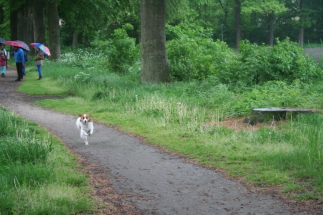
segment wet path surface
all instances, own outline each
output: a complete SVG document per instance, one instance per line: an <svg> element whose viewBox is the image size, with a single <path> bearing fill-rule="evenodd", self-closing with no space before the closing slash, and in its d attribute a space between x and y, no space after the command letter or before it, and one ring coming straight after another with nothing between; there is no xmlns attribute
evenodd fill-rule
<svg viewBox="0 0 323 215"><path fill-rule="evenodd" d="M15 71L8 70L7 77L0 79L0 104L21 116L37 123L53 133L61 139L77 153L81 155L90 163L98 163L103 167L102 172L109 178L116 193L124 196L123 201L134 206L136 210L135 214L141 214L194 215L201 214L205 215L224 214L232 215L237 214L308 214L303 212L293 212L293 208L283 203L271 195L251 192L239 183L225 179L222 175L210 170L186 162L185 159L162 152L158 149L141 143L140 139L131 136L120 132L112 128L98 123L94 124L94 132L87 147L81 140L75 126L76 115L68 115L44 109L33 105L34 101L44 97L32 97L15 91L19 83L13 81L16 77Z"/></svg>

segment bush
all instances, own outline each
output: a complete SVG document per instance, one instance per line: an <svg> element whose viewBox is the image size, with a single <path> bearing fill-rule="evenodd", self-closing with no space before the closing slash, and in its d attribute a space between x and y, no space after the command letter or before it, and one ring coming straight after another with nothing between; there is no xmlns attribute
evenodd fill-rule
<svg viewBox="0 0 323 215"><path fill-rule="evenodd" d="M258 46L249 42L250 41L245 40L240 43L239 52L239 63L234 73L230 77L231 83L242 82L249 86L257 84L262 84L268 81L284 81L291 84L293 81L298 79L304 82L319 78L322 78L322 71L314 60L305 54L302 48L297 43L291 42L288 38L283 41L276 40L277 45L273 47L265 46Z"/></svg>
<svg viewBox="0 0 323 215"><path fill-rule="evenodd" d="M107 66L116 72L124 72L132 65L137 61L140 55L140 49L136 46L134 38L130 38L127 34L127 30L134 28L130 24L126 24L120 29L116 29L112 35L111 39L107 41L96 41L91 44L96 46L104 52L107 56Z"/></svg>
<svg viewBox="0 0 323 215"><path fill-rule="evenodd" d="M219 40L215 42L211 39L211 35L208 29L204 29L193 25L186 24L182 24L174 27L170 26L167 26L168 33L172 40L167 41L167 49L171 75L172 75L174 79L178 81L199 80L203 80L210 76L216 76L220 78L225 78L225 75L232 71L232 65L235 65L236 57L232 50L227 45L227 44Z"/></svg>

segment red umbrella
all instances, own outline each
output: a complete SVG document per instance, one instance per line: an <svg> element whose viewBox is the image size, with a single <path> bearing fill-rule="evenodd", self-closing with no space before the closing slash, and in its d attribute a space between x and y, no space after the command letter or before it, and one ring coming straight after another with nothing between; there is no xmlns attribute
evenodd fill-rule
<svg viewBox="0 0 323 215"><path fill-rule="evenodd" d="M19 47L23 48L23 45L17 41L8 41L4 42L4 44L12 46Z"/></svg>

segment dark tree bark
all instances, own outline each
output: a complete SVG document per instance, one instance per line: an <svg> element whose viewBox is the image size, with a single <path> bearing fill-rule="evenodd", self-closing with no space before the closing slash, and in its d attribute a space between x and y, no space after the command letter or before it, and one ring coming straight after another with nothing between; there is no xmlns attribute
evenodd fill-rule
<svg viewBox="0 0 323 215"><path fill-rule="evenodd" d="M28 44L32 42L33 40L33 35L32 8L32 2L31 0L27 0L24 5L21 6L17 12L17 39L23 41Z"/></svg>
<svg viewBox="0 0 323 215"><path fill-rule="evenodd" d="M303 9L305 6L305 0L301 0L300 3L300 26L298 40L299 43L302 47L304 44L304 20L305 18L303 14Z"/></svg>
<svg viewBox="0 0 323 215"><path fill-rule="evenodd" d="M3 23L4 21L4 10L2 6L0 9L0 23ZM0 6L1 6L1 5L0 4Z"/></svg>
<svg viewBox="0 0 323 215"><path fill-rule="evenodd" d="M10 31L11 35L10 36L10 40L17 40L18 38L18 26L17 21L18 23L18 18L16 17L18 17L17 13L18 15L17 11L11 11L10 14Z"/></svg>
<svg viewBox="0 0 323 215"><path fill-rule="evenodd" d="M34 0L33 3L33 15L34 33L34 42L38 42L41 43L46 44L45 35L46 30L45 25L44 15L45 5L45 1L43 0Z"/></svg>
<svg viewBox="0 0 323 215"><path fill-rule="evenodd" d="M236 29L236 48L239 48L240 43L241 39L241 4L240 0L235 0L235 13Z"/></svg>
<svg viewBox="0 0 323 215"><path fill-rule="evenodd" d="M270 12L269 15L269 45L272 46L273 46L274 42L274 12Z"/></svg>
<svg viewBox="0 0 323 215"><path fill-rule="evenodd" d="M85 48L89 47L89 43L88 38L89 37L85 36L83 38L83 47Z"/></svg>
<svg viewBox="0 0 323 215"><path fill-rule="evenodd" d="M141 28L141 83L146 84L158 84L164 82L171 82L169 67L166 50L166 35L165 31L166 17L166 0L140 0Z"/></svg>
<svg viewBox="0 0 323 215"><path fill-rule="evenodd" d="M25 42L27 45L33 42L33 23L32 6L33 8L32 0L26 0L24 5L23 5L18 9L17 14L17 40L19 40Z"/></svg>
<svg viewBox="0 0 323 215"><path fill-rule="evenodd" d="M78 40L78 33L76 30L73 34L73 39L72 44L73 48L77 48Z"/></svg>
<svg viewBox="0 0 323 215"><path fill-rule="evenodd" d="M49 41L48 45L51 52L51 59L59 59L60 57L61 52L60 47L60 31L59 20L57 4L56 0L47 0L46 3L47 19L47 23L48 31L47 29L48 35L48 41Z"/></svg>

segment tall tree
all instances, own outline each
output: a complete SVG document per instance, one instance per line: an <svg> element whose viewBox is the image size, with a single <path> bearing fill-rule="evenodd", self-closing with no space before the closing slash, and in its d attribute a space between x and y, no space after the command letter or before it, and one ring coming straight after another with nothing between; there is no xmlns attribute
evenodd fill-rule
<svg viewBox="0 0 323 215"><path fill-rule="evenodd" d="M141 34L141 83L148 84L157 84L163 82L171 82L169 67L166 50L166 35L165 31L166 17L166 0L140 0Z"/></svg>
<svg viewBox="0 0 323 215"><path fill-rule="evenodd" d="M9 1L10 9L10 40L22 40L19 34L23 34L23 32L18 28L21 26L20 22L22 22L27 21L22 19L22 11L24 7L24 2Z"/></svg>
<svg viewBox="0 0 323 215"><path fill-rule="evenodd" d="M19 9L17 11L17 36L18 40L21 40L27 43L31 43L33 40L33 26L31 21L32 19L32 0L26 0L24 4L20 5Z"/></svg>
<svg viewBox="0 0 323 215"><path fill-rule="evenodd" d="M59 18L57 5L57 1L55 0L47 0L46 2L47 22L48 42L49 41L48 45L51 52L51 59L59 59L60 57L61 52L60 47L60 33Z"/></svg>
<svg viewBox="0 0 323 215"><path fill-rule="evenodd" d="M251 18L250 14L255 13L259 14L258 18L259 22L258 23L262 25L265 25L268 30L268 44L272 46L274 42L274 33L275 17L285 11L286 11L286 8L284 4L279 1L281 0L269 0L265 1L261 0L247 0L249 1L244 1L243 8L244 13Z"/></svg>
<svg viewBox="0 0 323 215"><path fill-rule="evenodd" d="M46 42L45 37L46 28L45 27L45 18L44 14L45 6L45 2L42 0L33 0L33 16L34 34L34 38L33 38L35 42L44 43Z"/></svg>
<svg viewBox="0 0 323 215"><path fill-rule="evenodd" d="M305 5L305 0L300 0L300 23L299 32L298 41L301 46L305 45L304 44L304 29L305 25L304 23L306 18L305 17L304 11Z"/></svg>
<svg viewBox="0 0 323 215"><path fill-rule="evenodd" d="M236 48L238 48L241 40L241 4L240 0L235 0L235 17L236 33Z"/></svg>

